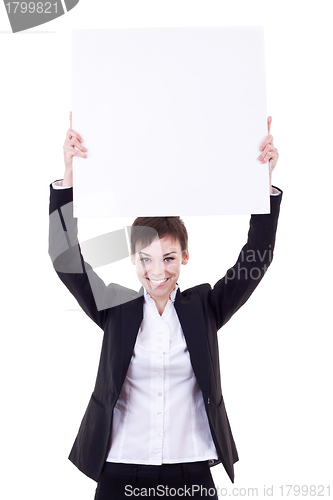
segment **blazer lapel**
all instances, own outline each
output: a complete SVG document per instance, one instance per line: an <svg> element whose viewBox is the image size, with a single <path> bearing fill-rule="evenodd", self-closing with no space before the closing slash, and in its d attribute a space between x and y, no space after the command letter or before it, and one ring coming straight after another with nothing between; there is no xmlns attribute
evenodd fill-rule
<svg viewBox="0 0 333 500"><path fill-rule="evenodd" d="M182 327L190 355L192 366L200 388L204 396L209 395L209 358L206 331L206 327L203 319L202 306L199 298L192 294L190 302L178 289L174 305Z"/></svg>
<svg viewBox="0 0 333 500"><path fill-rule="evenodd" d="M143 301L144 303L143 286L138 293L138 297L129 302L126 303L121 306L122 340L122 362L121 385L123 384L133 352L137 336L143 317Z"/></svg>

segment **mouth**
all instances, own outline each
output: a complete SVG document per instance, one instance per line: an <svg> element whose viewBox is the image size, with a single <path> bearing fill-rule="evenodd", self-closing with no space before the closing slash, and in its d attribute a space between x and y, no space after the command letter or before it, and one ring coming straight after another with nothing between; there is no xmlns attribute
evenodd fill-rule
<svg viewBox="0 0 333 500"><path fill-rule="evenodd" d="M152 284L156 286L160 286L167 282L170 278L166 278L158 280L154 280L149 278L146 279L152 283Z"/></svg>

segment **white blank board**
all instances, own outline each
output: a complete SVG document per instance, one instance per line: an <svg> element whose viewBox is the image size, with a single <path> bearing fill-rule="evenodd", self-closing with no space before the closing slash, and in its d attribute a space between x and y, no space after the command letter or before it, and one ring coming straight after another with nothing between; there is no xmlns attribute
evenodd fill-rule
<svg viewBox="0 0 333 500"><path fill-rule="evenodd" d="M74 158L74 214L78 217L201 215L269 213L269 193L268 164L262 165L257 159L260 153L259 146L267 134L267 123L263 27L193 27L90 30L74 30L72 36L72 95L73 127L83 138L88 151L88 159Z"/></svg>

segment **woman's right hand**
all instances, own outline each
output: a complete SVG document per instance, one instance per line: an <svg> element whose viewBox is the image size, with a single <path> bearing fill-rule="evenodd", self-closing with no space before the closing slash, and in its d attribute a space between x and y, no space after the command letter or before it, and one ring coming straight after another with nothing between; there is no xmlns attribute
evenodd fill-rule
<svg viewBox="0 0 333 500"><path fill-rule="evenodd" d="M63 186L72 186L72 176L73 156L80 156L86 159L87 155L84 153L88 150L82 145L83 140L79 134L72 129L72 114L70 111L70 127L67 131L66 138L63 147L64 152L65 174L64 172Z"/></svg>

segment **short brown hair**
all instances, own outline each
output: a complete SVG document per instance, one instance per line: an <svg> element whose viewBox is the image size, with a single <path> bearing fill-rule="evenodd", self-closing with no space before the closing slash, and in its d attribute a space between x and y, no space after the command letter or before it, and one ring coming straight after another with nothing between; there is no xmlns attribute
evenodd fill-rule
<svg viewBox="0 0 333 500"><path fill-rule="evenodd" d="M158 237L160 239L167 236L176 241L178 240L180 244L182 252L186 251L188 247L188 234L183 221L179 216L172 216L170 217L138 217L134 222L131 228L131 234L130 238L131 242L131 252L134 256L136 252L138 243L142 249L149 245Z"/></svg>

